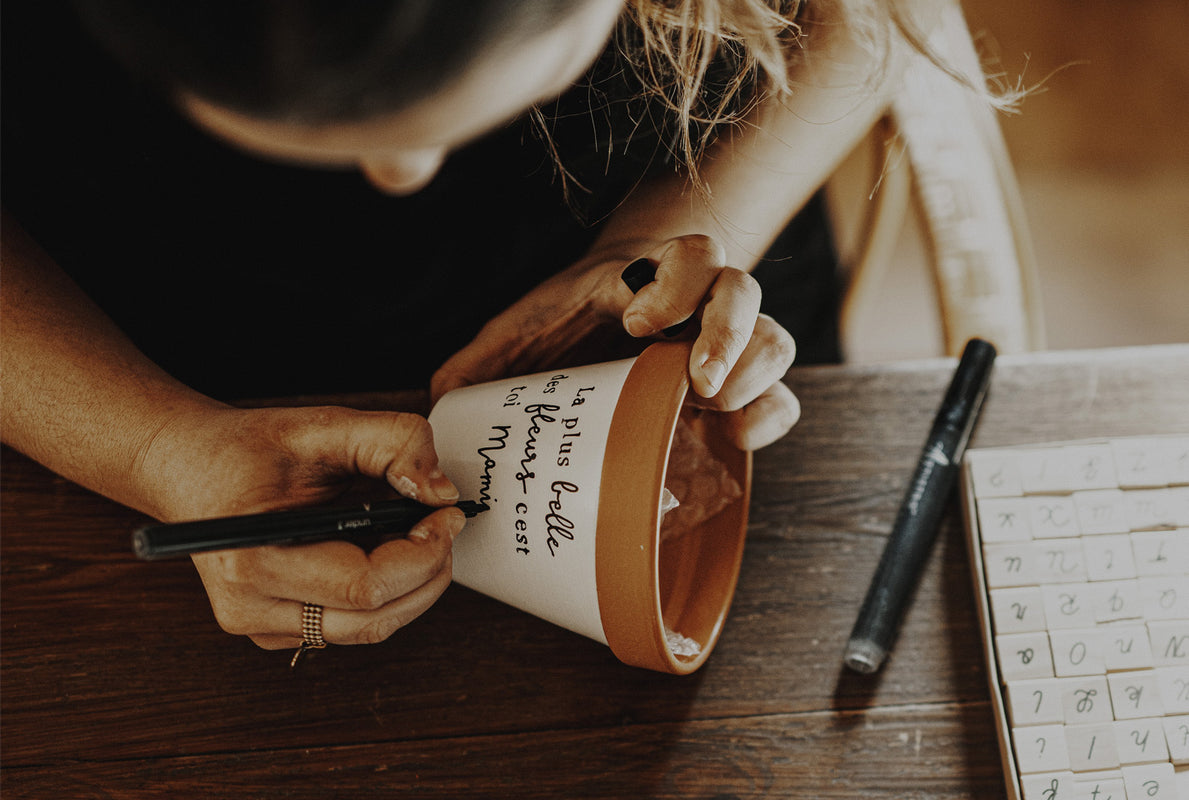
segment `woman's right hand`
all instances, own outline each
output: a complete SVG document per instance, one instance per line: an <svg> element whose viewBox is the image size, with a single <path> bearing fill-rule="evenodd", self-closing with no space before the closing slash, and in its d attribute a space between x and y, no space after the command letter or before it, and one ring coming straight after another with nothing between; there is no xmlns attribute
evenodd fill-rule
<svg viewBox="0 0 1189 800"><path fill-rule="evenodd" d="M459 492L440 471L428 421L413 414L357 411L340 407L240 409L216 407L196 414L192 410L165 423L146 451L137 471L163 503L162 517L169 521L246 514L328 502L365 479L381 480L401 494L436 507L456 501ZM451 546L466 520L459 510L445 507L428 515L403 538L387 541L369 552L348 541L235 549L193 555L218 623L228 633L245 635L264 649L297 648L302 642L302 604L323 605L323 638L334 645L381 642L430 607L451 581Z"/></svg>
<svg viewBox="0 0 1189 800"><path fill-rule="evenodd" d="M0 404L0 432L5 442L74 482L166 522L244 514L330 502L362 481L380 482L432 506L446 506L457 500L457 490L440 471L428 421L413 414L362 412L339 407L238 409L223 405L184 386L148 359L22 229L18 222L4 212L0 254L5 279L0 285L0 312L5 324L0 350L4 365L4 402ZM270 649L300 645L302 605L307 602L324 606L323 629L326 641L342 644L380 641L429 607L451 581L451 543L465 522L461 511L445 508L428 515L406 538L388 542L369 552L347 542L223 551L194 557L219 624Z"/></svg>

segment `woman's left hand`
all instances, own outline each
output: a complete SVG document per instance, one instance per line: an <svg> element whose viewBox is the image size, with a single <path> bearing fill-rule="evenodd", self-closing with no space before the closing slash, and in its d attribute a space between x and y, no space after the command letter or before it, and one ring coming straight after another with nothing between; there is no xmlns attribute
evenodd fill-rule
<svg viewBox="0 0 1189 800"><path fill-rule="evenodd" d="M743 449L755 450L785 436L800 416L798 399L781 380L794 360L796 346L790 334L769 317L759 313L761 289L748 273L726 265L723 250L711 237L685 234L637 253L597 251L534 289L486 325L471 343L449 359L432 378L434 400L450 389L548 368L603 327L620 320L627 333L638 338L660 335L668 328L693 317L700 320L689 363L691 386L698 405L729 414L727 429L734 442ZM622 270L637 257L648 258L656 267L656 279L634 294L621 278Z"/></svg>

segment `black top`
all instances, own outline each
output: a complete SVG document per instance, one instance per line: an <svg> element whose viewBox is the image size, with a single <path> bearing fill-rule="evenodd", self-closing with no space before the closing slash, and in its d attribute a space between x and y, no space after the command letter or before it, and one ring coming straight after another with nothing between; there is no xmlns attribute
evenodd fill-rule
<svg viewBox="0 0 1189 800"><path fill-rule="evenodd" d="M2 5L3 203L148 356L185 383L218 398L424 387L440 363L472 338L484 322L548 276L579 258L597 231L579 218L597 220L650 164L662 169L655 140L640 136L627 156L613 157L614 175L582 174L598 190L582 200L582 215L565 203L548 155L525 121L518 121L453 154L430 186L411 198L393 198L377 192L355 171L325 171L270 163L236 151L194 127L161 98L132 82L99 50L60 3L50 0ZM836 359L833 334L832 255L816 203L798 223L791 252L811 252L812 267L781 262L772 271L802 282L768 294L796 298L802 310L769 307L769 313L791 311L803 360ZM560 141L589 142L591 121L579 113L559 130ZM581 171L585 161L602 166L605 152L570 162ZM817 357L811 339L824 331L826 344ZM586 102L577 91L566 103Z"/></svg>

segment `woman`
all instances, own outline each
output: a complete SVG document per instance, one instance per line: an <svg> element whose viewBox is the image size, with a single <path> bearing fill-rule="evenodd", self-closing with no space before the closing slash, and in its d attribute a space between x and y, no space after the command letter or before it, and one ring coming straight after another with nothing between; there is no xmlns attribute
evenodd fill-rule
<svg viewBox="0 0 1189 800"><path fill-rule="evenodd" d="M20 219L31 235L6 216L3 258L4 440L70 479L164 521L228 515L329 501L362 476L439 507L407 536L367 552L346 542L204 554L194 558L220 625L269 649L301 645L303 604L322 606L324 639L337 645L380 641L430 606L450 582L450 544L463 526L456 489L437 467L430 429L422 417L331 408L234 408L221 399L269 392L362 389L358 376L432 373L433 394L551 362L611 322L636 338L648 338L693 315L701 319L689 367L699 402L729 414L738 444L757 449L788 432L800 410L781 378L793 359L793 337L760 310L760 290L748 272L883 108L882 88L892 60L872 11L847 6L773 11L760 2L660 4L614 0L487 0L458 7L434 2L166 4L112 0L81 5L92 29L134 74L161 87L185 117L226 145L214 170L200 157L169 160L162 141L211 148L141 110L145 96L98 101L101 66L84 72L70 61L83 45L42 38L45 74L82 87L75 103L57 102L60 121L29 132L9 120L53 115L6 88L6 199ZM530 153L514 120L566 91L598 60L577 125L595 128L585 152L613 169L576 171L578 203L597 224L577 227L559 192L536 207L550 164L507 166L496 153ZM340 214L317 189L315 213L228 183L223 168L260 172L257 182L287 193L290 174L270 162L358 168L380 192L428 201L429 211L406 204ZM383 233L363 267L332 245L312 245L314 228L341 229L340 242ZM550 118L534 115L567 175L566 104ZM656 280L633 296L618 274L637 257L656 263ZM635 75L649 101L591 102ZM136 216L102 215L127 186ZM467 240L479 246L430 269L424 265ZM55 139L63 141L43 159L15 157ZM80 208L78 227L61 233L59 215ZM475 189L467 181L490 168L495 178ZM434 206L440 195L462 196L463 205ZM657 108L673 112L674 125L656 123ZM125 125L91 151L91 137ZM621 49L606 49L618 26ZM57 237L49 253L34 242ZM604 144L599 112L611 130Z"/></svg>

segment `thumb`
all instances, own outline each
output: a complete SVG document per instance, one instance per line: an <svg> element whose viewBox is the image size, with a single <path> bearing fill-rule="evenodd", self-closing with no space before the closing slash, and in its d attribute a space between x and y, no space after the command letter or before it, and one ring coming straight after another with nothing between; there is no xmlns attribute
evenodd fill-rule
<svg viewBox="0 0 1189 800"><path fill-rule="evenodd" d="M368 412L336 407L310 409L311 417L306 423L292 427L287 445L300 462L320 465L323 469L343 475L359 475L384 480L403 496L433 505L448 504L458 500L458 490L441 471L434 446L431 426L425 418L414 414L390 412Z"/></svg>

